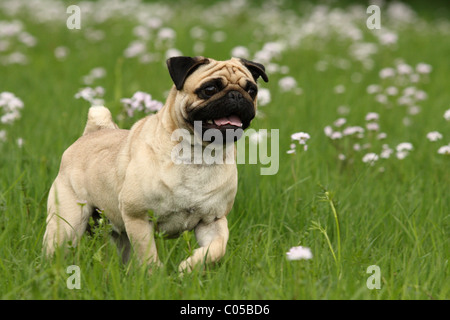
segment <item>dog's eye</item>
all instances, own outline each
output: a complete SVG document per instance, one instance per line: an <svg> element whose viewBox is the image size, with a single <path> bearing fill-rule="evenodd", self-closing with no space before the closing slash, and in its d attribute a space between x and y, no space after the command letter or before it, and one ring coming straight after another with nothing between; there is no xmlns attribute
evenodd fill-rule
<svg viewBox="0 0 450 320"><path fill-rule="evenodd" d="M209 87L205 87L202 91L205 96L210 97L217 93L218 92L218 88L215 86L207 86Z"/></svg>
<svg viewBox="0 0 450 320"><path fill-rule="evenodd" d="M247 90L248 94L252 97L253 100L256 96L257 94L257 89L256 89L252 87L251 87Z"/></svg>

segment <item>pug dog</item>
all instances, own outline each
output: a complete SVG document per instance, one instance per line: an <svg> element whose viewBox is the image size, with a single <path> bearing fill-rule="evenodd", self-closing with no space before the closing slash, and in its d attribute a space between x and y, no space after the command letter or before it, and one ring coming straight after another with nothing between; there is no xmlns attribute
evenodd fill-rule
<svg viewBox="0 0 450 320"><path fill-rule="evenodd" d="M239 138L227 139L226 132L246 129L254 118L257 105L257 78L268 81L264 66L258 63L238 58L222 61L201 57L181 57L168 58L167 65L170 76L174 83L161 110L136 122L130 130L120 130L113 121L109 110L104 107L90 107L84 134L64 152L58 174L49 191L47 224L43 242L45 253L51 257L56 247L70 241L74 246L85 231L90 218L96 210L101 210L112 224L123 259L127 260L132 249L141 262L151 266L160 264L154 237L155 230L169 237L175 237L187 230L194 230L199 247L179 265L179 272L189 272L198 264L217 261L224 256L229 235L227 216L232 208L237 190L237 168L235 163L174 163L173 151L179 142L172 136L177 130L191 136L189 144L195 148L204 150L212 140L203 139L210 128L223 135L222 144L224 148ZM236 150L234 146L230 149L234 158Z"/></svg>

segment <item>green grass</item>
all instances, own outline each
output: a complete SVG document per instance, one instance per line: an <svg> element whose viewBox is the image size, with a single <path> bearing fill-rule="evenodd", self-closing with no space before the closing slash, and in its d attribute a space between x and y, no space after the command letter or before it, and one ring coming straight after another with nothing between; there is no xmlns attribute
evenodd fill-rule
<svg viewBox="0 0 450 320"><path fill-rule="evenodd" d="M117 117L122 112L120 98L129 97L138 90L151 93L155 99L164 100L164 93L172 84L164 63L164 50L156 51L160 55L157 61L147 64L123 57L123 52L134 38L132 28L137 24L133 19L115 18L97 24L88 19L79 31L65 28L65 12L59 22L37 23L25 9L11 18L0 10L0 20L21 19L25 29L38 40L35 47L19 49L30 59L27 65L0 65L0 92L11 91L25 103L21 119L10 126L0 126L8 131L7 141L0 144L0 298L5 299L449 299L449 192L450 188L449 157L436 152L438 147L448 143L450 135L449 124L442 116L450 106L448 73L450 45L444 32L436 31L435 7L419 8L416 15L426 17L424 30L409 23L397 29L387 22L382 26L395 30L399 38L395 48L378 45L378 52L372 55L373 69L367 70L349 56L350 41L346 40L307 38L299 46L286 49L273 62L290 67L287 75L295 78L304 93L281 92L277 81L286 75L269 73L270 82L261 86L270 89L272 102L260 108L266 116L253 121L254 129L280 129L280 166L277 175L260 176L260 165L239 164L239 184L235 204L229 215L230 237L225 257L217 264L181 277L177 274L177 266L197 244L193 235L171 240L157 239L158 251L164 266L150 274L138 264L135 256L127 266L122 264L110 239L108 225L97 228L93 236L84 236L80 244L65 255L58 253L51 262L43 258L41 245L45 227L47 193L57 173L62 152L83 132L89 103L74 98L75 93L84 86L81 79L94 67L105 67L108 76L93 83L105 88L105 103ZM281 33L270 33L270 25L284 25L284 21L276 19L270 23L259 21L253 10L240 9L220 26L201 18L206 4L183 2L172 7L173 16L162 24L178 32L174 46L186 55L194 55L191 28L198 25L211 34L219 29L227 33L226 41L217 43L206 37L204 55L218 59L228 59L232 48L244 44L253 55L265 42L284 37ZM386 141L392 149L400 142L411 142L415 148L406 159L381 159L371 166L360 161L365 152L355 153L354 161L339 161L336 149L323 132L323 128L342 116L336 111L341 104L350 107L347 124L363 126L367 112L379 112L381 129L389 135ZM420 103L421 113L410 117L413 125L405 126L402 121L407 116L406 107L388 108L374 101L374 97L366 93L367 86L374 83L388 85L377 77L380 69L394 66L398 57L413 66L421 62L430 63L434 69L427 80L414 85L427 93L428 98ZM309 132L308 151L289 156L290 134L300 131ZM288 261L285 253L297 244L311 248L314 257L307 261ZM81 271L81 290L68 290L66 267L77 264ZM377 264L381 271L381 289L368 290L366 268ZM304 17L309 11L292 1L279 8ZM88 28L104 31L105 38L97 42L86 40L85 33ZM71 51L65 60L58 62L53 53L57 46L66 46ZM365 25L364 15L359 26L366 41L378 43ZM427 141L426 134L436 129L445 137L437 142ZM336 68L332 63L340 57L350 61L349 69ZM315 64L321 60L329 61L329 68L323 72L316 71ZM344 84L347 90L342 94L334 94L333 87ZM119 120L122 127L129 128L135 119ZM350 76L360 72L361 82L353 82ZM19 149L15 140L20 137L24 139L25 145ZM381 143L374 140L374 152L381 152ZM336 209L339 220L338 230L332 208ZM339 145L350 156L349 146ZM332 198L324 202L325 191ZM314 227L320 224L323 232Z"/></svg>

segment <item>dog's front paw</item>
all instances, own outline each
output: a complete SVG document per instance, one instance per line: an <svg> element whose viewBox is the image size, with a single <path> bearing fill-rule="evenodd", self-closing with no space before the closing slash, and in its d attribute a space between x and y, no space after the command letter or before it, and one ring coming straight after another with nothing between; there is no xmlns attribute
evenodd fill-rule
<svg viewBox="0 0 450 320"><path fill-rule="evenodd" d="M178 268L178 272L182 275L185 273L188 273L192 272L194 264L192 262L192 257L189 257L189 258L181 262Z"/></svg>
<svg viewBox="0 0 450 320"><path fill-rule="evenodd" d="M165 266L164 265L159 259L157 260L152 262L148 264L148 273L151 274L156 270Z"/></svg>
<svg viewBox="0 0 450 320"><path fill-rule="evenodd" d="M192 255L188 258L180 263L178 270L181 274L185 273L185 272L189 273L192 272L195 267L202 264L203 262L207 262L206 258L207 258L208 249L204 247L200 247L202 248L195 249Z"/></svg>

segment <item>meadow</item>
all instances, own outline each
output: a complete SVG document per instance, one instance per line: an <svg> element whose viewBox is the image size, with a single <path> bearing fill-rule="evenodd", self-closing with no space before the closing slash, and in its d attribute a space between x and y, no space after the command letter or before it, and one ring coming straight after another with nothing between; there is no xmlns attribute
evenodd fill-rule
<svg viewBox="0 0 450 320"><path fill-rule="evenodd" d="M406 3L379 1L381 29L369 29L366 24L368 3L345 1L341 3L266 0L192 1L85 1L77 3L55 0L1 0L0 7L0 299L271 299L280 300L321 299L449 299L450 111L449 73L450 69L450 7L444 2ZM270 82L259 82L259 112L252 124L253 129L279 130L279 141L268 137L268 144L278 144L279 168L274 175L261 175L262 164L238 164L239 182L235 204L228 217L230 234L226 256L218 263L180 277L176 267L197 245L192 231L173 241L157 236L157 247L164 266L150 274L133 258L123 265L110 238L111 228L105 220L65 255L59 253L49 262L42 253L48 191L58 171L62 153L82 134L89 105L101 103L108 107L121 128L129 128L136 120L160 108L172 84L164 60L175 55L201 55L221 60L236 56L264 63ZM81 29L69 29L67 7L74 4L81 8ZM81 272L80 289L69 289L67 267L76 264ZM294 259L286 253L298 246L310 249L312 257ZM245 143L258 143L259 135ZM369 266L378 266L375 274Z"/></svg>

